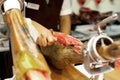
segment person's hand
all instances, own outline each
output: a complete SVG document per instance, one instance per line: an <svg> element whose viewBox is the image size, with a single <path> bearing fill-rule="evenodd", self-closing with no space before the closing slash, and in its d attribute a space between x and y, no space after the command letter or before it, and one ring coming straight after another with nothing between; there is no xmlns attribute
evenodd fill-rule
<svg viewBox="0 0 120 80"><path fill-rule="evenodd" d="M45 28L42 28L40 32L39 31L39 35L36 42L38 45L43 46L52 45L53 42L57 40L56 39L53 35L53 32Z"/></svg>
<svg viewBox="0 0 120 80"><path fill-rule="evenodd" d="M46 28L40 24L35 21L32 20L32 24L36 29L38 32L39 33L34 36L37 36L35 40L36 44L40 46L43 46L52 45L53 42L57 40L53 35L54 31L52 30L50 30ZM33 29L34 33L35 33L35 32Z"/></svg>

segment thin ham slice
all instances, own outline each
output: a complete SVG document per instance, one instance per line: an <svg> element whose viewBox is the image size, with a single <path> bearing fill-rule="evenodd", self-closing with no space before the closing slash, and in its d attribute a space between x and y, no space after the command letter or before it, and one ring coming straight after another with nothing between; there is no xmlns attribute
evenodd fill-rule
<svg viewBox="0 0 120 80"><path fill-rule="evenodd" d="M115 61L115 69L120 69L120 59L119 59Z"/></svg>
<svg viewBox="0 0 120 80"><path fill-rule="evenodd" d="M80 40L73 37L69 35L63 33L57 32L56 31L53 35L57 38L57 42L58 42L64 45L65 46L72 46L72 48L76 51L82 50L81 49L81 45L83 45L83 44Z"/></svg>

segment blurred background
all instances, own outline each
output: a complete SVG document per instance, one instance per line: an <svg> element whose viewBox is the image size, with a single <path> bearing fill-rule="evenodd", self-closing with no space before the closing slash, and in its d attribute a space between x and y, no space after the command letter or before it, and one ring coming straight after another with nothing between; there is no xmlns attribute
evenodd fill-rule
<svg viewBox="0 0 120 80"><path fill-rule="evenodd" d="M92 36L96 34L96 30L95 32L94 27L96 24L109 16L110 16L116 13L117 15L118 13L118 16L120 16L120 9L119 4L120 6L120 0L71 0L72 10L73 11L71 16L72 26L71 24L72 28L72 33L71 33L74 37L78 38L83 41L86 41L87 40ZM120 17L119 17L118 18L118 19L112 22L108 23L103 31L109 36L113 38L114 39L119 39L120 32L118 31L120 28Z"/></svg>

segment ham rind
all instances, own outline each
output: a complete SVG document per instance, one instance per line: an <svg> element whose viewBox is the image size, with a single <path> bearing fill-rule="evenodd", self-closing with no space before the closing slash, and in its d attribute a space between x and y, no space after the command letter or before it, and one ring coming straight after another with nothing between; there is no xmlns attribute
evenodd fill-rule
<svg viewBox="0 0 120 80"><path fill-rule="evenodd" d="M46 72L35 69L30 69L32 70L28 70L25 74L25 76L26 80L51 80L50 75L49 76Z"/></svg>
<svg viewBox="0 0 120 80"><path fill-rule="evenodd" d="M30 80L50 80L48 79L47 78L47 76L42 78L46 78L45 79L44 79L39 78L42 77L44 75L41 71L47 72L45 73L50 76L51 72L47 63L43 55L37 47L36 43L33 40L32 42L32 38L31 38L29 33L27 29L28 27L28 26L25 19L20 10L16 9L12 9L8 11L7 11L5 15L4 14L4 19L8 25L8 26L10 30L10 39L11 47L13 58L14 68L16 80L26 80L25 77L25 73L28 72L31 74L35 73L34 77L33 75L29 75L30 79L31 78ZM38 79L32 79L36 77ZM37 70L39 71L34 71ZM32 72L31 70L32 68Z"/></svg>

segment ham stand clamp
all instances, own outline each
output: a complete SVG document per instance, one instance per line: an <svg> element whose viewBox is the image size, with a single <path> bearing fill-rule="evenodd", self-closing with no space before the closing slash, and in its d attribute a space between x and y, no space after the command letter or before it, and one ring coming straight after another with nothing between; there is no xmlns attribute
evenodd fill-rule
<svg viewBox="0 0 120 80"><path fill-rule="evenodd" d="M101 53L98 53L97 48L97 47L99 44L102 45L108 45L114 42L113 41L109 36L108 37L105 33L104 34L100 28L101 24L102 25L108 24L107 23L117 19L118 18L117 14L115 14L103 20L97 24L98 29L98 33L97 35L92 37L88 42L86 46L87 47L83 49L83 58L84 62L83 63L84 67L88 73L90 73L92 75L90 79L91 80L95 80L95 76L98 75L103 74L108 71L110 71L114 69L109 63L111 63L115 60L110 60L106 59L99 54Z"/></svg>

